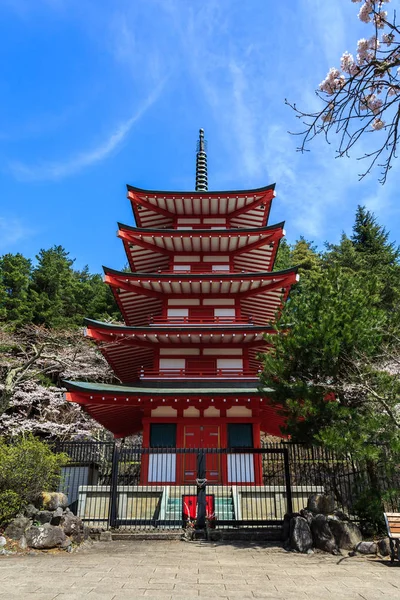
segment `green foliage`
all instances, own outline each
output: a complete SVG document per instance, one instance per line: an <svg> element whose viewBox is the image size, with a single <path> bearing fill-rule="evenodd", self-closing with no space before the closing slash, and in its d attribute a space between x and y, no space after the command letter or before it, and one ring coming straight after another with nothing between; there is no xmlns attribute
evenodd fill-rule
<svg viewBox="0 0 400 600"><path fill-rule="evenodd" d="M366 486L364 489L356 494L356 499L353 505L353 509L359 520L360 527L363 534L368 537L374 535L386 533L386 527L383 513L384 513L383 499L382 494L378 489L374 489Z"/></svg>
<svg viewBox="0 0 400 600"><path fill-rule="evenodd" d="M324 254L320 257L309 243L299 239L297 247L290 250L290 260L298 259L302 266L300 282L293 289L283 312L276 325L276 334L268 338L275 349L264 357L263 384L274 390L273 400L287 416L286 432L295 440L322 444L338 452L350 452L355 459L364 459L376 463L382 459L397 465L400 460L400 420L397 413L400 402L399 349L400 329L399 315L400 279L399 250L389 240L388 234L364 208L358 207L352 237L343 235L339 245L328 245Z"/></svg>
<svg viewBox="0 0 400 600"><path fill-rule="evenodd" d="M0 526L4 526L8 524L18 513L21 509L22 505L21 502L21 498L19 494L11 490L7 490L3 491L0 491Z"/></svg>
<svg viewBox="0 0 400 600"><path fill-rule="evenodd" d="M43 490L55 490L59 481L61 466L68 462L68 456L64 454L54 454L47 444L30 435L20 438L13 443L7 445L4 439L0 438L0 493L13 492L18 495L21 505L36 502Z"/></svg>
<svg viewBox="0 0 400 600"><path fill-rule="evenodd" d="M90 273L87 267L80 271L74 270L73 266L74 262L62 246L55 246L47 250L40 249L35 266L20 254L7 254L0 258L0 318L17 328L29 323L58 328L81 325L85 316L97 319L118 319L119 315L117 306L109 287L104 284L100 275Z"/></svg>

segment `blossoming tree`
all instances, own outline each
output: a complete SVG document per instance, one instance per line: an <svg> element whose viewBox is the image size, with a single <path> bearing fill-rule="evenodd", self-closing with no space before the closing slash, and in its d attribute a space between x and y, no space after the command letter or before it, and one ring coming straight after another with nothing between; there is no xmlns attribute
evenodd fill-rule
<svg viewBox="0 0 400 600"><path fill-rule="evenodd" d="M388 173L396 156L400 133L399 129L400 117L400 29L397 25L395 10L390 17L386 8L390 0L350 0L361 5L358 16L361 21L372 28L371 35L358 41L356 56L347 51L342 55L340 68L331 68L316 93L323 102L323 107L317 112L307 113L300 110L297 106L286 101L295 111L307 128L298 134L302 137L302 143L298 149L303 152L311 140L322 133L328 142L329 134L334 132L339 135L338 156L346 156L362 137L371 134L369 150L357 158L366 160L367 165L360 178L368 174L375 165L381 168L380 183L385 183Z"/></svg>

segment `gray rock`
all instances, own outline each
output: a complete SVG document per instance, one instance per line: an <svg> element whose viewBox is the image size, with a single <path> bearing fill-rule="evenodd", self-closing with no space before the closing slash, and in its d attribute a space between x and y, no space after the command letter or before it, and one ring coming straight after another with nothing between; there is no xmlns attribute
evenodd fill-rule
<svg viewBox="0 0 400 600"><path fill-rule="evenodd" d="M73 537L79 534L79 533L83 533L83 524L82 520L71 512L67 512L63 514L61 519L60 524L63 528L64 532L68 535Z"/></svg>
<svg viewBox="0 0 400 600"><path fill-rule="evenodd" d="M290 525L290 545L291 549L302 553L306 553L312 548L313 542L312 536L309 524L307 522L303 517L300 516L292 518Z"/></svg>
<svg viewBox="0 0 400 600"><path fill-rule="evenodd" d="M355 548L356 551L362 554L369 555L378 553L377 552L377 545L375 542L369 541L363 541L358 544Z"/></svg>
<svg viewBox="0 0 400 600"><path fill-rule="evenodd" d="M25 509L24 511L24 515L28 518L34 520L38 512L39 512L37 508L32 504L28 504Z"/></svg>
<svg viewBox="0 0 400 600"><path fill-rule="evenodd" d="M384 538L380 540L379 540L377 544L378 548L378 551L380 555L385 557L390 555L390 543L389 538Z"/></svg>
<svg viewBox="0 0 400 600"><path fill-rule="evenodd" d="M32 526L26 533L26 538L28 546L37 549L47 549L59 547L63 548L68 546L70 542L64 532L60 527L50 525L48 522L44 526Z"/></svg>
<svg viewBox="0 0 400 600"><path fill-rule="evenodd" d="M335 502L333 496L329 495L321 494L312 494L308 499L307 510L315 514L323 514L327 515L333 513L335 506Z"/></svg>
<svg viewBox="0 0 400 600"><path fill-rule="evenodd" d="M329 527L328 521L326 516L322 514L317 514L312 520L310 526L311 531L313 540L313 546L325 552L333 553L337 553L337 546L333 535Z"/></svg>
<svg viewBox="0 0 400 600"><path fill-rule="evenodd" d="M339 509L335 509L333 514L336 519L343 521L350 521L350 519L348 515Z"/></svg>
<svg viewBox="0 0 400 600"><path fill-rule="evenodd" d="M46 510L53 511L60 507L64 509L68 506L68 499L66 495L62 493L58 492L43 492L42 496L43 502L43 508Z"/></svg>
<svg viewBox="0 0 400 600"><path fill-rule="evenodd" d="M51 525L56 525L54 526L60 525L61 521L63 517L63 509L60 507L53 512L52 516L51 521L50 520Z"/></svg>
<svg viewBox="0 0 400 600"><path fill-rule="evenodd" d="M292 518L293 518L300 515L300 513L286 513L284 516L282 532L282 540L285 541L289 540L290 536L290 525Z"/></svg>
<svg viewBox="0 0 400 600"><path fill-rule="evenodd" d="M306 509L302 509L300 512L300 517L301 515L304 519L305 518L309 525L310 525L314 517L314 514L308 510Z"/></svg>
<svg viewBox="0 0 400 600"><path fill-rule="evenodd" d="M43 525L43 524L52 522L51 521L53 516L53 512L46 510L42 510L44 511L38 511L35 517L35 521L36 521Z"/></svg>
<svg viewBox="0 0 400 600"><path fill-rule="evenodd" d="M109 531L105 531L100 533L100 541L105 542L111 542L112 540L112 533Z"/></svg>
<svg viewBox="0 0 400 600"><path fill-rule="evenodd" d="M4 536L0 536L0 548L5 546L7 542L6 538Z"/></svg>
<svg viewBox="0 0 400 600"><path fill-rule="evenodd" d="M6 537L16 540L20 540L23 535L24 535L26 530L32 525L32 521L26 517L17 517L11 521L4 532Z"/></svg>
<svg viewBox="0 0 400 600"><path fill-rule="evenodd" d="M337 547L347 550L353 550L362 540L362 535L359 529L355 524L348 521L341 521L337 519L328 518L329 527L334 537Z"/></svg>

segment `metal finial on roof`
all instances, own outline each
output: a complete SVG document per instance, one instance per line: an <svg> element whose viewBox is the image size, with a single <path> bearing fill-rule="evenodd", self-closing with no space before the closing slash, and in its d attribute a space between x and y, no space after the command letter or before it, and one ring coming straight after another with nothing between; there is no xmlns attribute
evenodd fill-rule
<svg viewBox="0 0 400 600"><path fill-rule="evenodd" d="M196 191L208 191L207 165L207 156L206 152L207 148L207 144L204 138L204 130L201 128L199 131L199 139L197 143L196 154Z"/></svg>

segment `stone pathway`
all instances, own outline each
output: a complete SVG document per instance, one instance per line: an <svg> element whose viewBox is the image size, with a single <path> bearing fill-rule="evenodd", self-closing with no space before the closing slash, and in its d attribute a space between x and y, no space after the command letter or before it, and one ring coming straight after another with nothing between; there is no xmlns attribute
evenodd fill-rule
<svg viewBox="0 0 400 600"><path fill-rule="evenodd" d="M0 557L0 600L134 600L142 598L157 600L173 600L198 598L202 600L220 598L230 599L266 598L280 600L400 600L400 562L391 566L388 559L364 558L359 557L345 558L320 554L302 555L284 552L281 548L263 545L237 543L211 544L174 541L147 541L96 543L87 552L69 554Z"/></svg>

